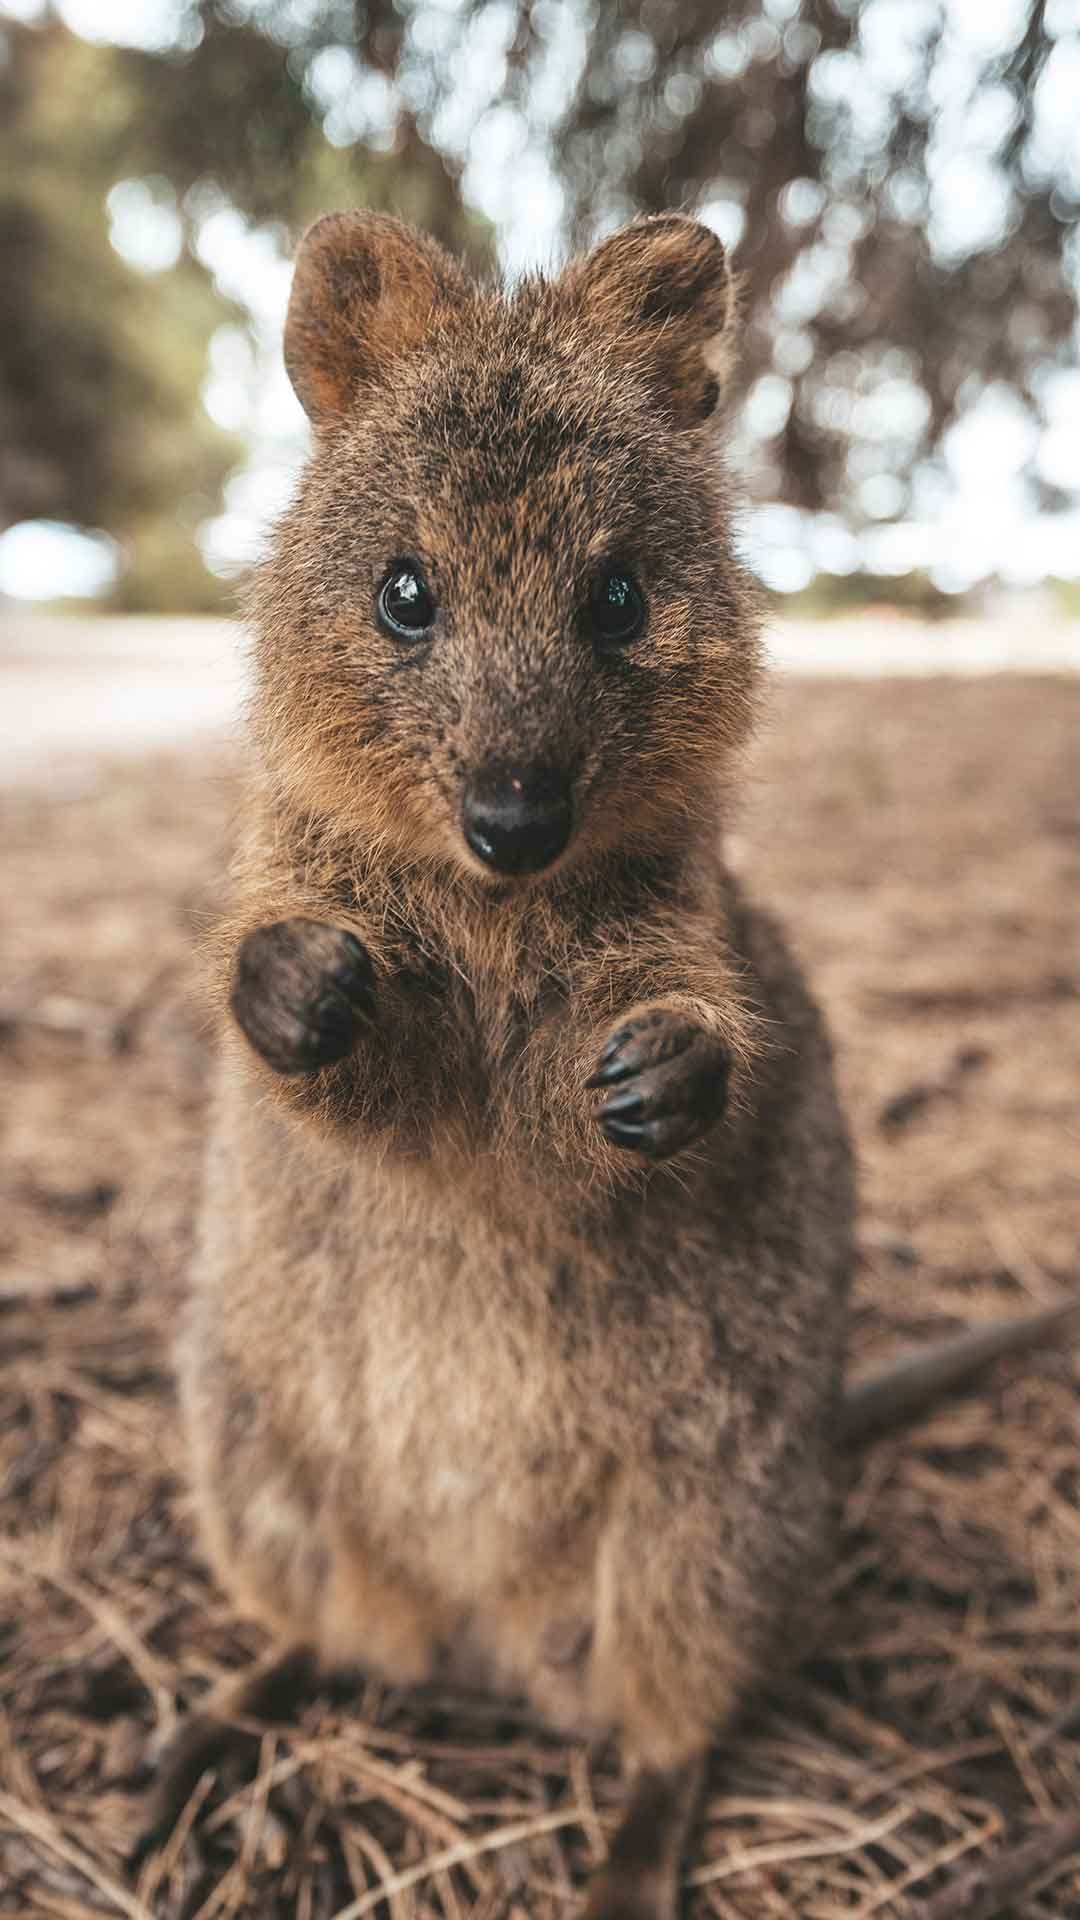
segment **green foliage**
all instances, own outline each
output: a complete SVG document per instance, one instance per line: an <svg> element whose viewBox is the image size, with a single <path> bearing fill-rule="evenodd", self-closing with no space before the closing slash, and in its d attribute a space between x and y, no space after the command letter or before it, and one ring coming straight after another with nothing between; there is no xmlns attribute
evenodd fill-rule
<svg viewBox="0 0 1080 1920"><path fill-rule="evenodd" d="M120 128L113 155L116 171L163 172L179 194L205 181L217 184L253 222L283 225L294 238L315 216L335 206L360 205L396 212L481 263L490 257L490 234L484 222L464 210L455 175L439 152L422 137L414 117L397 107L392 139L385 148L360 141L337 146L327 138L309 75L318 54L334 50L360 81L367 70L364 51L355 41L351 8L310 8L305 24L288 29L293 13L269 0L248 9L203 0L193 14L192 35L198 44L161 55L117 50L113 62L124 87L145 109Z"/></svg>
<svg viewBox="0 0 1080 1920"><path fill-rule="evenodd" d="M844 575L821 573L804 589L795 593L776 596L774 602L778 610L794 618L818 619L842 618L874 611L902 612L924 620L942 620L970 613L972 605L969 595L943 592L923 570L912 570L902 575L883 575L860 569Z"/></svg>
<svg viewBox="0 0 1080 1920"><path fill-rule="evenodd" d="M116 535L194 493L212 505L240 449L214 427L197 403L210 332L228 310L191 259L183 256L174 270L150 278L127 267L109 243L104 197L115 179L107 162L113 128L131 110L110 57L52 26L41 30L4 29L8 59L0 74L0 340L0 526L37 515L104 528Z"/></svg>
<svg viewBox="0 0 1080 1920"><path fill-rule="evenodd" d="M199 45L159 56L85 43L54 21L33 29L9 22L0 27L0 403L0 527L41 516L105 530L119 538L127 561L112 600L121 607L219 611L232 592L207 571L193 538L197 522L219 510L224 479L243 457L243 445L214 426L199 402L210 335L238 312L216 292L194 252L198 204L180 208L185 244L173 269L146 275L126 264L110 245L106 198L119 179L162 175L178 197L194 188L231 201L253 221L277 223L289 238L329 205L362 203L389 208L427 227L479 262L489 255L487 226L463 210L454 178L409 120L387 151L336 147L325 138L299 63L272 33L244 22L232 9L205 7Z"/></svg>
<svg viewBox="0 0 1080 1920"><path fill-rule="evenodd" d="M1069 619L1080 619L1080 577L1070 579L1053 579L1048 584L1054 604L1062 616Z"/></svg>
<svg viewBox="0 0 1080 1920"><path fill-rule="evenodd" d="M109 610L122 613L179 612L213 615L236 614L238 601L238 582L215 575L206 566L191 531L162 514L134 527L124 545L126 549L122 570L104 605Z"/></svg>

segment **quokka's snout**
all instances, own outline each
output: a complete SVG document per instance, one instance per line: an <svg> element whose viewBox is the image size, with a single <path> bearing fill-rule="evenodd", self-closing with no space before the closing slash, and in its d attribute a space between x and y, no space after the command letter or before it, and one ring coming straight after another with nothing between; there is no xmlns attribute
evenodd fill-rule
<svg viewBox="0 0 1080 1920"><path fill-rule="evenodd" d="M501 875L520 876L537 873L551 866L566 849L573 835L575 810L570 777L551 764L494 763L473 776L466 785L462 808L462 828L467 845L484 866Z"/></svg>

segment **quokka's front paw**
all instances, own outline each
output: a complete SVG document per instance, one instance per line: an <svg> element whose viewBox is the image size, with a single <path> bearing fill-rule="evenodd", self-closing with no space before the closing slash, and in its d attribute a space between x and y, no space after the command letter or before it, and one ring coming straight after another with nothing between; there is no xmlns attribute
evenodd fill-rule
<svg viewBox="0 0 1080 1920"><path fill-rule="evenodd" d="M361 1030L375 1015L373 968L367 950L352 934L328 924L296 917L256 929L245 937L239 951L229 1005L245 1037L270 1066L282 1074L309 1073L343 1058L355 1046Z"/></svg>
<svg viewBox="0 0 1080 1920"><path fill-rule="evenodd" d="M720 1117L726 1101L730 1062L724 1043L674 1008L657 1006L630 1017L613 1031L600 1053L597 1068L585 1085L604 1094L595 1116L610 1142L654 1159L668 1158L703 1137Z"/></svg>

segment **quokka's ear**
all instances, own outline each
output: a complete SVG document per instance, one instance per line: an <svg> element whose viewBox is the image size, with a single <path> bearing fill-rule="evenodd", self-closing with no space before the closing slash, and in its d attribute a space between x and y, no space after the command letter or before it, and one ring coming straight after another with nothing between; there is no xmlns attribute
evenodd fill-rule
<svg viewBox="0 0 1080 1920"><path fill-rule="evenodd" d="M699 221L676 213L640 218L604 240L566 271L561 284L587 317L623 352L652 388L661 406L678 425L696 425L713 411L732 358L736 300L733 279L721 241Z"/></svg>
<svg viewBox="0 0 1080 1920"><path fill-rule="evenodd" d="M420 346L447 313L467 299L468 285L459 267L434 241L388 215L358 210L323 215L306 233L298 251L283 340L285 364L296 393L316 428L331 427L345 416L362 390L384 377L392 362Z"/></svg>

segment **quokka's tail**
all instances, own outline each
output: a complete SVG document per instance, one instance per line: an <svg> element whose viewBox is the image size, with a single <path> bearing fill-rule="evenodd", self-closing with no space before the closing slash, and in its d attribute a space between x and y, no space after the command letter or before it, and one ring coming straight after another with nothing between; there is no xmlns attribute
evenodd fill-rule
<svg viewBox="0 0 1080 1920"><path fill-rule="evenodd" d="M1031 1350L1072 1334L1080 1325L1080 1296L1072 1296L1042 1309L1003 1319L909 1351L888 1367L849 1382L843 1397L837 1430L840 1445L847 1450L858 1448L879 1434L907 1424L923 1414L940 1399L975 1380L997 1359Z"/></svg>

